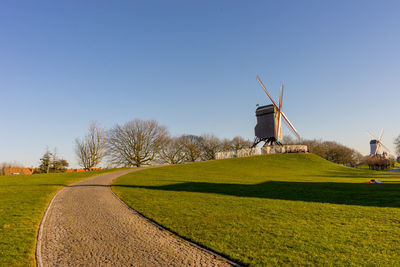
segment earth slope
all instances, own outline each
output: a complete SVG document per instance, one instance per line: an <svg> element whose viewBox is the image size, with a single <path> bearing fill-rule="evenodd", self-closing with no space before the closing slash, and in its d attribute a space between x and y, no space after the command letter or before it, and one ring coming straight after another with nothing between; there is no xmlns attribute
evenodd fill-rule
<svg viewBox="0 0 400 267"><path fill-rule="evenodd" d="M246 265L381 265L396 265L400 260L398 240L400 236L400 175L396 174L354 169L334 164L312 154L280 154L194 163L146 170L121 177L113 184L113 191L131 207L160 224L184 237ZM382 180L385 184L365 184L371 178Z"/></svg>

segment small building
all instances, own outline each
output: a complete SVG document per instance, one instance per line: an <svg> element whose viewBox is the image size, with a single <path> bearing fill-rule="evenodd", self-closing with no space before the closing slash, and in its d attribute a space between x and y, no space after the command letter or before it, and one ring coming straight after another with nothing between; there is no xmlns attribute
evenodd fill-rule
<svg viewBox="0 0 400 267"><path fill-rule="evenodd" d="M4 175L32 175L34 171L34 169L32 168L14 167L4 167L3 170Z"/></svg>

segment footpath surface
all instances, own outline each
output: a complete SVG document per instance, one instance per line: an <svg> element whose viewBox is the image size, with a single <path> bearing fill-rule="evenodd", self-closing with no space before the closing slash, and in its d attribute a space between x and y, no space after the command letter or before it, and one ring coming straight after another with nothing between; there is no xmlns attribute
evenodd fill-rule
<svg viewBox="0 0 400 267"><path fill-rule="evenodd" d="M37 266L186 266L230 266L229 262L174 235L150 222L124 204L113 194L109 185L115 178L136 170L124 170L91 178L66 187L57 193L50 204L42 222L38 237L37 250Z"/></svg>

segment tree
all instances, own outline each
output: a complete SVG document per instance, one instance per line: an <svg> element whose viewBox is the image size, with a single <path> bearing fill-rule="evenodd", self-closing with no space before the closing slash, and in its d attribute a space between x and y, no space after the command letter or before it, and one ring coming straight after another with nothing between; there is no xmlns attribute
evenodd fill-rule
<svg viewBox="0 0 400 267"><path fill-rule="evenodd" d="M186 156L185 153L185 149L183 140L183 136L178 138L168 138L165 143L162 147L159 154L160 161L164 163L173 164L179 164L185 161Z"/></svg>
<svg viewBox="0 0 400 267"><path fill-rule="evenodd" d="M217 137L215 135L209 134L203 134L201 137L201 152L202 152L201 156L203 160L211 160L215 159L216 154L221 148L221 140Z"/></svg>
<svg viewBox="0 0 400 267"><path fill-rule="evenodd" d="M48 147L43 155L41 159L40 157L41 164L39 166L39 172L42 173L48 173L50 172L51 162L53 155L49 150Z"/></svg>
<svg viewBox="0 0 400 267"><path fill-rule="evenodd" d="M369 169L376 170L384 170L390 167L394 167L394 165L395 161L392 159L383 157L378 155L373 155L375 156L367 156L366 161L369 167Z"/></svg>
<svg viewBox="0 0 400 267"><path fill-rule="evenodd" d="M105 135L104 130L100 128L96 123L92 123L89 128L89 131L85 137L81 139L76 137L75 142L75 152L78 159L80 165L86 169L91 170L95 167L101 162L105 155L106 139Z"/></svg>
<svg viewBox="0 0 400 267"><path fill-rule="evenodd" d="M139 119L135 119L121 126L117 125L108 132L108 150L111 162L116 165L121 166L134 166L138 167L149 164L156 158L166 141L169 135L166 127L159 125L155 120L150 120L144 121Z"/></svg>
<svg viewBox="0 0 400 267"><path fill-rule="evenodd" d="M233 145L232 140L226 138L222 140L220 146L220 150L224 152L230 151L234 150L234 149Z"/></svg>
<svg viewBox="0 0 400 267"><path fill-rule="evenodd" d="M252 142L243 138L239 136L237 136L232 139L231 143L234 151L237 152L239 150L251 147L252 143Z"/></svg>
<svg viewBox="0 0 400 267"><path fill-rule="evenodd" d="M400 135L396 138L395 138L394 142L395 148L395 153L398 154L396 155L400 157Z"/></svg>
<svg viewBox="0 0 400 267"><path fill-rule="evenodd" d="M287 135L283 136L283 138L282 143L285 144L289 145L294 144L296 143L292 137L288 135Z"/></svg>
<svg viewBox="0 0 400 267"><path fill-rule="evenodd" d="M194 162L201 158L201 137L193 135L183 135L182 134L181 139L183 146L185 156L185 160L190 162Z"/></svg>
<svg viewBox="0 0 400 267"><path fill-rule="evenodd" d="M301 143L308 146L309 151L322 157L323 158L333 162L339 164L350 166L354 166L358 164L362 161L362 157L360 153L352 149L345 146L332 141L310 140L302 140Z"/></svg>
<svg viewBox="0 0 400 267"><path fill-rule="evenodd" d="M65 172L69 164L66 160L58 157L57 153L55 148L54 153L51 153L47 147L46 152L45 152L40 160L41 162L38 172L41 173L52 173Z"/></svg>
<svg viewBox="0 0 400 267"><path fill-rule="evenodd" d="M50 171L56 173L62 172L66 172L67 168L69 165L69 163L64 159L55 158L57 159L53 160L51 166Z"/></svg>

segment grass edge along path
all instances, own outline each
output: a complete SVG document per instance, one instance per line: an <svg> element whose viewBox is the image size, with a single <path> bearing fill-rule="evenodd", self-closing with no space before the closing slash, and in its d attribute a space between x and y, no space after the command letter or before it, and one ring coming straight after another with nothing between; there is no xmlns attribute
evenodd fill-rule
<svg viewBox="0 0 400 267"><path fill-rule="evenodd" d="M69 173L44 174L9 176L0 176L0 266L36 266L35 254L38 230L40 223L47 208L51 200L57 192L67 185L95 176L116 171L120 169L105 169L100 171Z"/></svg>
<svg viewBox="0 0 400 267"><path fill-rule="evenodd" d="M246 265L338 265L357 266L361 265L384 266L396 265L400 260L400 245L397 240L400 236L400 174L361 170L345 167L331 163L311 154L285 154L212 161L166 167L138 172L119 177L113 183L112 190L132 208L152 220L183 237ZM365 184L371 178L382 180L386 184Z"/></svg>

